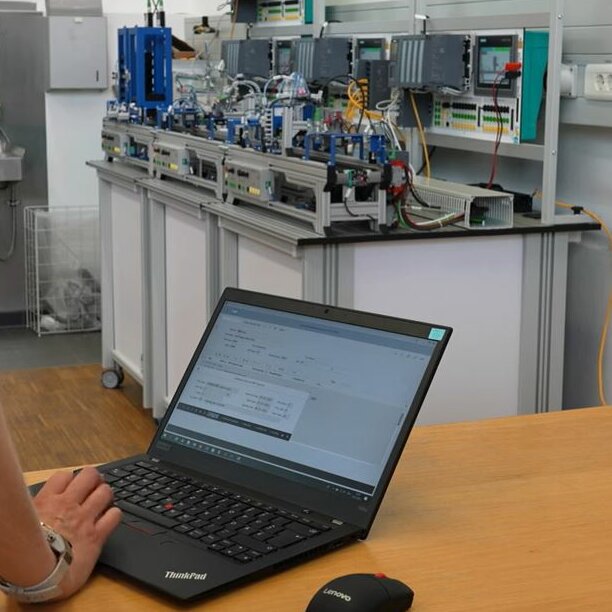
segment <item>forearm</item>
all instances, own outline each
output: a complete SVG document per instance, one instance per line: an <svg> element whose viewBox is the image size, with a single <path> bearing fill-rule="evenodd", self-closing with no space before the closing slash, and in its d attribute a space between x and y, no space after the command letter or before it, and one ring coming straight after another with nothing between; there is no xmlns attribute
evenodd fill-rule
<svg viewBox="0 0 612 612"><path fill-rule="evenodd" d="M44 537L29 494L25 486L16 453L11 441L4 416L0 408L0 492L2 499L0 506L0 525L5 526L0 531L0 576L12 583L22 586L31 586L44 580L52 571L56 562L55 557Z"/></svg>

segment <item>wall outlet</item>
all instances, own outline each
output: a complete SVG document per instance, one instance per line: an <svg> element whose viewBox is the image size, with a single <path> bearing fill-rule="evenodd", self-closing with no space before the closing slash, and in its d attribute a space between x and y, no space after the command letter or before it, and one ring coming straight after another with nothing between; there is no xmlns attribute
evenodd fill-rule
<svg viewBox="0 0 612 612"><path fill-rule="evenodd" d="M585 66L584 97L589 99L604 100L608 100L612 101L612 62L605 64L589 64Z"/></svg>

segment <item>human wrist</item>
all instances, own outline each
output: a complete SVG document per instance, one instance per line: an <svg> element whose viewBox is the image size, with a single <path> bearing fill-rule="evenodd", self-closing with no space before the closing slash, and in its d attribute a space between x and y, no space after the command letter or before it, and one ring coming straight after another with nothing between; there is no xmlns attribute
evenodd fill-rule
<svg viewBox="0 0 612 612"><path fill-rule="evenodd" d="M0 590L10 597L14 598L18 601L26 603L33 603L47 601L64 596L64 580L69 571L72 560L72 547L69 541L50 527L41 522L41 528L49 555L44 554L42 559L36 554L35 559L43 562L35 568L35 573L30 573L25 580L0 578ZM43 571L47 571L42 577L36 576ZM45 568L49 559L50 559L49 567Z"/></svg>
<svg viewBox="0 0 612 612"><path fill-rule="evenodd" d="M57 556L50 547L43 530L43 537L44 543L42 547L40 556L38 557L39 561L33 567L27 581L23 583L24 588L30 588L44 581L54 570L57 564Z"/></svg>
<svg viewBox="0 0 612 612"><path fill-rule="evenodd" d="M38 521L33 522L32 528L27 531L17 531L14 538L4 550L6 562L0 566L0 576L8 582L28 588L42 582L53 570L57 561L56 557L48 543L45 535ZM10 563L8 558L13 559Z"/></svg>

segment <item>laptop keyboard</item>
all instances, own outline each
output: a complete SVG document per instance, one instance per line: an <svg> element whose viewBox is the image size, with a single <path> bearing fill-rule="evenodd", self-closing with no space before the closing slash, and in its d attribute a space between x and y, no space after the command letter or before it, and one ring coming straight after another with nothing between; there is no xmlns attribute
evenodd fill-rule
<svg viewBox="0 0 612 612"><path fill-rule="evenodd" d="M139 461L133 464L123 465L104 472L104 477L114 491L115 505L131 514L186 536L202 544L210 550L241 563L247 563L279 550L294 545L338 526L331 522L327 524L312 519L306 514L290 512L237 493L182 475L156 463L148 461Z"/></svg>

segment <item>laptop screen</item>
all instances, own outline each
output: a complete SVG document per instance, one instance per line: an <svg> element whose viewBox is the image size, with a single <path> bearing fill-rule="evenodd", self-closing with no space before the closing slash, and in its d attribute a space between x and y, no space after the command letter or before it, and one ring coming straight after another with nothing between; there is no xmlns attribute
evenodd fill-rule
<svg viewBox="0 0 612 612"><path fill-rule="evenodd" d="M302 484L367 503L374 496L411 405L445 329L431 328L423 338L226 300L164 425L159 440L240 464Z"/></svg>

